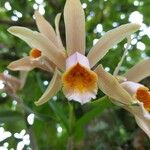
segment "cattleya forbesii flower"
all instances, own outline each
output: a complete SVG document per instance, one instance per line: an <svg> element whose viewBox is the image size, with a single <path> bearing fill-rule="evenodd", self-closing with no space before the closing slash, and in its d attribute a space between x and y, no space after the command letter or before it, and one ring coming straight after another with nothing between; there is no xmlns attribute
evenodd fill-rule
<svg viewBox="0 0 150 150"><path fill-rule="evenodd" d="M87 56L85 54L85 20L84 11L80 2L80 0L66 0L64 11L64 17L66 36L66 51L62 44L59 32L58 25L59 20L57 17L55 22L57 27L56 28L56 33L54 30L41 15L37 12L35 13L35 17L38 28L41 33L22 27L12 27L8 29L10 33L20 38L29 44L33 48L41 51L41 55L47 57L49 61L55 64L54 74L52 80L51 80L47 89L40 99L36 103L38 106L46 102L52 97L63 87L64 94L68 100L74 100L79 102L83 104L95 98L97 93L98 88L97 84L101 76L96 73L92 68L97 64L100 59L102 59L109 49L139 29L140 26L137 24L126 24L114 29L107 32L105 34L89 52ZM19 66L16 62L15 65L13 63L13 70L15 66ZM23 67L21 64L19 68ZM8 67L11 68L11 65Z"/></svg>
<svg viewBox="0 0 150 150"><path fill-rule="evenodd" d="M139 63L130 69L129 68L128 72L123 75L122 80L124 77L124 80L120 81L120 84L118 81L115 77L105 71L102 66L99 66L96 70L97 74L102 76L101 77L98 84L102 91L110 97L114 103L122 107L134 115L136 121L139 126L149 137L150 139L150 113L149 115L150 107L150 93L149 88L146 87L138 82L147 77L150 76L150 68L149 70L150 64L150 59L147 59Z"/></svg>

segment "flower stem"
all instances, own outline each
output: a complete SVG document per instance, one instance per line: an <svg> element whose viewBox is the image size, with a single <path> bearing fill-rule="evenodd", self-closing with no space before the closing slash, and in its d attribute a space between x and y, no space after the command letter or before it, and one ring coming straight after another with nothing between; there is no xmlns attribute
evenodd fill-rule
<svg viewBox="0 0 150 150"><path fill-rule="evenodd" d="M69 136L71 137L68 137L67 150L73 150L74 148L74 143L73 136Z"/></svg>
<svg viewBox="0 0 150 150"><path fill-rule="evenodd" d="M32 127L28 124L27 119L28 115L31 113L33 113L33 111L29 108L25 106L22 100L18 95L14 94L9 94L12 98L16 100L23 113L24 117L24 121L26 126L27 133L29 134L30 138L30 143L32 150L38 150L38 149L35 138L33 132Z"/></svg>
<svg viewBox="0 0 150 150"><path fill-rule="evenodd" d="M124 52L122 57L114 71L113 75L116 76L118 75L120 68L125 58L129 48L131 41L131 37L129 37L131 36L127 37L127 45Z"/></svg>
<svg viewBox="0 0 150 150"><path fill-rule="evenodd" d="M67 150L73 150L74 148L74 140L73 133L74 129L73 131L74 128L75 118L74 112L74 108L72 104L71 103L67 103L69 104L69 134L67 146Z"/></svg>

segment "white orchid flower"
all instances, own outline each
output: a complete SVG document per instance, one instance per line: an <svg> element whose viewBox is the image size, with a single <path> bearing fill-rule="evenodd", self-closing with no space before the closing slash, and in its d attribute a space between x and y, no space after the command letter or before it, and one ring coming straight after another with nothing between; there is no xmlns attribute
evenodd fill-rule
<svg viewBox="0 0 150 150"><path fill-rule="evenodd" d="M97 93L98 88L97 84L98 80L102 75L98 76L96 72L93 71L93 67L97 64L99 60L103 58L110 48L124 39L139 29L141 27L137 24L132 23L123 25L107 32L105 34L102 38L100 38L96 45L91 49L87 56L85 56L85 20L84 11L80 2L80 0L67 0L65 5L64 12L64 17L66 32L66 51L64 51L61 40L58 28L58 23L60 18L56 19L55 23L57 23L56 34L52 28L42 16L36 13L36 22L41 33L22 27L12 27L8 29L10 33L20 38L29 44L33 48L39 49L41 51L41 55L46 56L56 67L53 77L47 89L43 95L36 103L36 105L40 105L46 102L51 98L63 87L63 91L67 99L77 101L83 104L95 98Z"/></svg>
<svg viewBox="0 0 150 150"><path fill-rule="evenodd" d="M124 75L122 76L127 80L125 80L121 83L119 83L117 79L113 76L104 70L102 66L98 66L96 70L97 74L101 77L98 82L99 88L107 95L112 99L112 102L122 107L127 110L134 115L136 121L139 126L149 137L150 139L150 113L149 115L150 107L150 93L149 88L139 83L141 80L149 76L150 76L150 68L149 70L150 64L150 59L146 59L133 67Z"/></svg>

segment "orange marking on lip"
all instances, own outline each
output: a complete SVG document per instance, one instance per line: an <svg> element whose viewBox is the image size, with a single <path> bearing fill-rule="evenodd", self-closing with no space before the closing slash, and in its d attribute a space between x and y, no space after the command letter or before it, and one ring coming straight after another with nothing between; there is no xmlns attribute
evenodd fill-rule
<svg viewBox="0 0 150 150"><path fill-rule="evenodd" d="M41 56L41 51L37 49L32 49L29 54L29 56L34 57L32 58L37 58Z"/></svg>
<svg viewBox="0 0 150 150"><path fill-rule="evenodd" d="M143 102L145 109L148 109L146 110L150 111L150 92L148 88L144 87L140 87L140 89L139 87L136 93L136 98L141 102Z"/></svg>
<svg viewBox="0 0 150 150"><path fill-rule="evenodd" d="M64 87L64 88L69 90L72 89L75 91L81 92L82 93L86 91L90 91L97 88L97 74L89 69L86 68L78 63L77 65L76 63L76 65L72 67L63 74L62 79Z"/></svg>

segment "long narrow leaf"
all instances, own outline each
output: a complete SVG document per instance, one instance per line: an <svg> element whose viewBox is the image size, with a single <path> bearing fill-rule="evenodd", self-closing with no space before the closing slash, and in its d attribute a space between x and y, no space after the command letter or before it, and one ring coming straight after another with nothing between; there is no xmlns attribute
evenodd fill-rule
<svg viewBox="0 0 150 150"><path fill-rule="evenodd" d="M112 105L112 103L107 99L109 98L105 97L104 98L97 100L93 103L91 103L92 109L86 113L76 122L74 131L75 131L74 133L76 137L80 137L79 135L83 134L80 132L83 131L83 127L93 119L97 116L101 114L106 108L110 108Z"/></svg>
<svg viewBox="0 0 150 150"><path fill-rule="evenodd" d="M68 120L66 115L62 108L63 107L59 107L61 106L56 103L57 102L52 101L50 101L48 102L50 107L58 118L63 124L67 131L69 131L69 129Z"/></svg>

